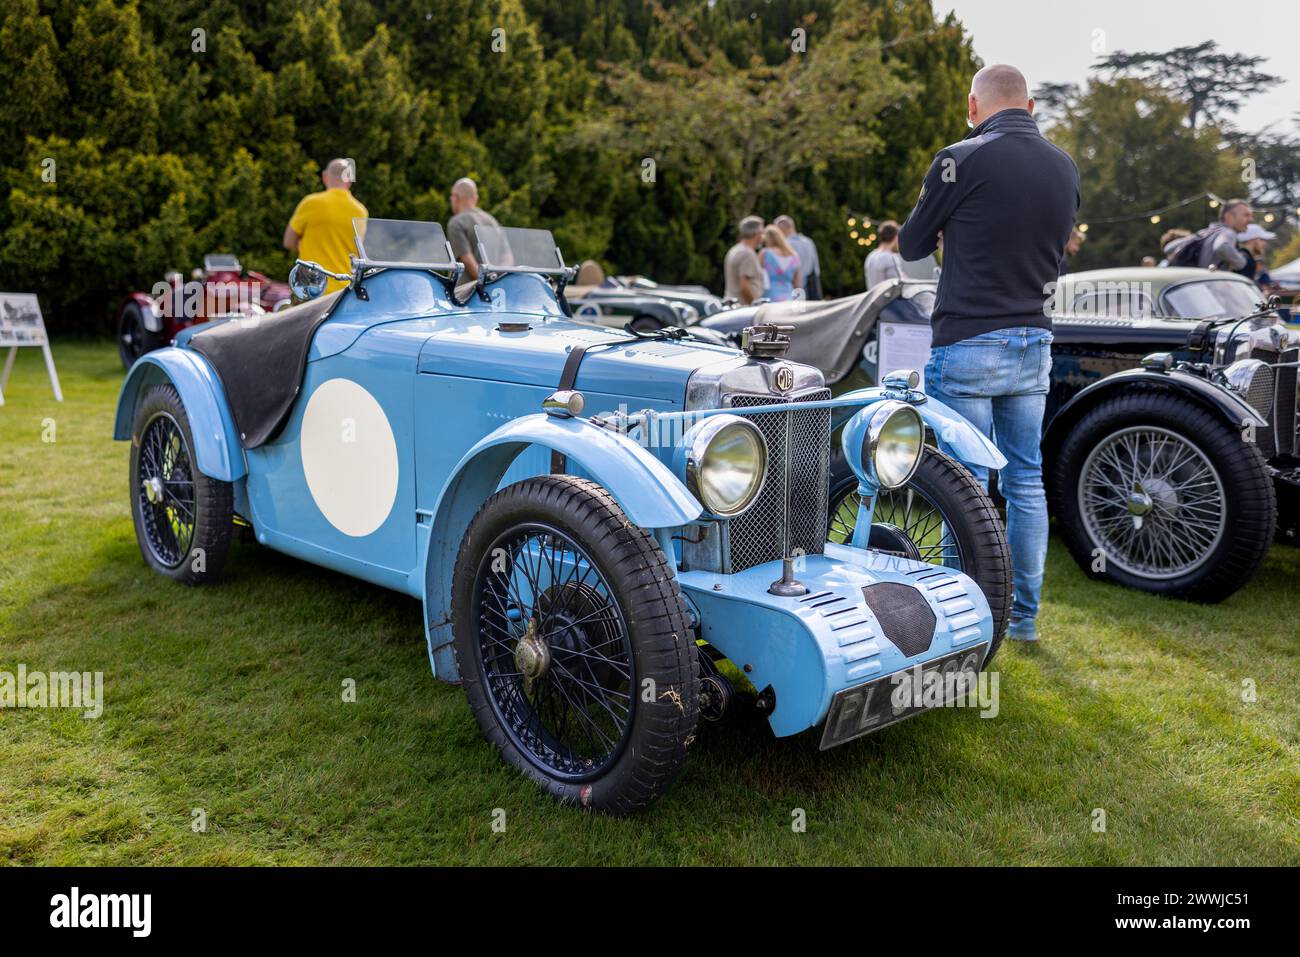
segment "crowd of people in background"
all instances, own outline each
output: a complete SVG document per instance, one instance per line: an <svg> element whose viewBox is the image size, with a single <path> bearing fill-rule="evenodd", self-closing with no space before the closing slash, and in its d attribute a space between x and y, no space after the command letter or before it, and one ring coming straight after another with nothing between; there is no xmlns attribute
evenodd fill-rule
<svg viewBox="0 0 1300 957"><path fill-rule="evenodd" d="M822 299L824 294L816 242L798 230L794 218L784 213L767 225L759 216L745 216L738 225L737 239L724 258L724 298L748 305L759 300ZM1176 228L1167 229L1159 239L1161 258L1149 254L1140 260L1143 267L1184 266L1229 270L1249 277L1267 292L1274 286L1265 262L1268 243L1277 235L1253 221L1253 211L1247 200L1235 199L1224 202L1218 219L1197 232ZM352 241L352 218L367 216L366 208L350 194L355 175L350 159L332 159L321 173L324 190L307 195L298 205L285 231L284 247L335 272L348 272ZM477 184L466 176L453 183L449 197L452 215L446 230L455 258L465 266L465 279L477 278L478 268L473 239L476 225L498 225L496 218L480 207ZM877 246L863 260L865 289L908 275L899 247L900 225L887 219L876 227ZM1077 226L1071 229L1058 272L1069 272L1087 237ZM331 291L342 283L330 280Z"/></svg>
<svg viewBox="0 0 1300 957"><path fill-rule="evenodd" d="M759 216L746 216L738 224L737 241L726 254L723 265L724 297L748 305L760 299L775 301L822 298L820 264L814 240L799 232L791 215L783 214L766 226Z"/></svg>

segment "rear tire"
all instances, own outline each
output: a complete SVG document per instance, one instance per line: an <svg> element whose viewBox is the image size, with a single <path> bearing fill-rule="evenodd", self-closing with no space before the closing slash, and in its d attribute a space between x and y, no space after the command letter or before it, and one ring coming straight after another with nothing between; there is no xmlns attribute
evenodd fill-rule
<svg viewBox="0 0 1300 957"><path fill-rule="evenodd" d="M150 388L138 404L134 420L129 468L132 511L138 545L147 564L161 575L187 585L209 583L219 577L229 550L233 521L233 486L198 472L193 456L194 441L185 408L176 389L168 383Z"/></svg>
<svg viewBox="0 0 1300 957"><path fill-rule="evenodd" d="M1099 403L1071 429L1051 466L1052 511L1060 521L1072 556L1088 575L1149 592L1207 603L1221 602L1251 579L1262 562L1277 528L1275 492L1262 453L1219 415L1178 394L1137 389Z"/></svg>
<svg viewBox="0 0 1300 957"><path fill-rule="evenodd" d="M971 577L984 593L993 617L994 631L985 668L999 648L1009 620L1013 587L1011 559L1004 526L991 499L973 475L956 460L927 445L913 478L901 489L878 493L869 547L899 552L916 560L955 569ZM840 478L831 495L829 541L848 544L852 537L859 501L856 477Z"/></svg>
<svg viewBox="0 0 1300 957"><path fill-rule="evenodd" d="M632 524L608 492L596 483L567 475L549 475L520 481L496 493L481 506L463 538L453 580L453 632L463 686L483 735L514 765L559 801L623 816L645 809L667 790L683 767L699 716L699 663L685 605L672 570L653 536Z"/></svg>

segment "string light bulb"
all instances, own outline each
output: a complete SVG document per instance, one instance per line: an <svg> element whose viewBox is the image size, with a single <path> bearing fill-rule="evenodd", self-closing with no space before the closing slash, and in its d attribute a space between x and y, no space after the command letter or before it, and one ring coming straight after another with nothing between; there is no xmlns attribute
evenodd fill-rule
<svg viewBox="0 0 1300 957"><path fill-rule="evenodd" d="M1152 224L1156 224L1160 223L1161 219L1160 215L1157 214L1150 217L1150 221Z"/></svg>
<svg viewBox="0 0 1300 957"><path fill-rule="evenodd" d="M1077 226L1080 233L1087 234L1089 227L1087 223L1082 223Z"/></svg>
<svg viewBox="0 0 1300 957"><path fill-rule="evenodd" d="M856 220L854 217L850 217L847 221L847 225L850 227L854 227L856 224Z"/></svg>

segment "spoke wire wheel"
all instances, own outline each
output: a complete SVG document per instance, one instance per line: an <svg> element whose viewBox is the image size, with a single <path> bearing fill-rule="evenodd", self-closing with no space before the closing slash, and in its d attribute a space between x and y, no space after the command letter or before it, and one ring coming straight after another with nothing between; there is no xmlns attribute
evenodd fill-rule
<svg viewBox="0 0 1300 957"><path fill-rule="evenodd" d="M147 545L158 564L169 569L177 568L186 560L194 539L196 514L194 492L194 473L188 444L179 426L170 413L160 410L147 421L140 440L136 493Z"/></svg>
<svg viewBox="0 0 1300 957"><path fill-rule="evenodd" d="M893 552L889 540L901 535L911 547L899 552L912 559L960 570L964 568L960 544L952 527L941 508L910 483L898 489L881 491L877 496L873 518L873 531L871 547ZM838 544L846 544L851 541L862 496L854 488L836 503L831 520L829 540ZM883 526L888 535L877 535L877 526Z"/></svg>
<svg viewBox="0 0 1300 957"><path fill-rule="evenodd" d="M1002 521L986 491L963 465L932 446L926 446L914 477L899 489L879 491L876 499L869 548L897 553L911 559L960 571L976 581L987 600L993 617L993 638L985 663L986 668L1001 642L1010 614L1012 579L1010 554ZM855 479L845 477L833 492L827 540L837 544L850 544L861 502Z"/></svg>
<svg viewBox="0 0 1300 957"><path fill-rule="evenodd" d="M129 492L137 542L147 564L162 575L190 586L218 579L228 553L233 526L233 485L201 473L193 457L193 436L185 407L176 389L169 383L150 387L140 397L135 409L129 470Z"/></svg>
<svg viewBox="0 0 1300 957"><path fill-rule="evenodd" d="M482 733L504 759L560 802L621 816L644 810L667 791L682 769L699 720L700 663L688 612L672 567L652 534L632 523L608 491L597 483L569 475L551 473L507 485L484 501L464 531L453 573L451 626L461 683Z"/></svg>
<svg viewBox="0 0 1300 957"><path fill-rule="evenodd" d="M1227 523L1223 480L1207 456L1194 443L1168 429L1151 426L1136 426L1117 431L1093 448L1084 463L1078 485L1078 505L1085 528L1096 546L1103 549L1109 561L1128 573L1157 580L1172 579L1195 571L1207 562L1224 537Z"/></svg>
<svg viewBox="0 0 1300 957"><path fill-rule="evenodd" d="M476 580L473 613L479 624L478 652L491 704L514 744L547 774L573 781L587 781L603 774L624 749L636 706L635 668L626 618L606 579L583 548L558 529L538 523L513 528L497 538L483 556ZM519 645L533 646L532 658L521 666Z"/></svg>
<svg viewBox="0 0 1300 957"><path fill-rule="evenodd" d="M1220 602L1248 583L1263 561L1277 526L1276 495L1266 459L1228 416L1187 393L1140 384L1123 386L1080 413L1051 454L1048 486L1052 511L1073 558L1087 575L1145 591L1205 603Z"/></svg>

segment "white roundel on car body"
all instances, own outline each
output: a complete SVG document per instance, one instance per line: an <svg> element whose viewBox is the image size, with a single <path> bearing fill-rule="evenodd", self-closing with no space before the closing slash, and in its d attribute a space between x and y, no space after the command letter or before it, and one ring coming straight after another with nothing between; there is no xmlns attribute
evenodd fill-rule
<svg viewBox="0 0 1300 957"><path fill-rule="evenodd" d="M382 407L366 389L349 379L335 378L320 384L311 395L303 416L300 438L301 459L308 488L320 512L336 529L352 537L366 536L380 528L393 508L398 486L398 459L394 434Z"/></svg>

